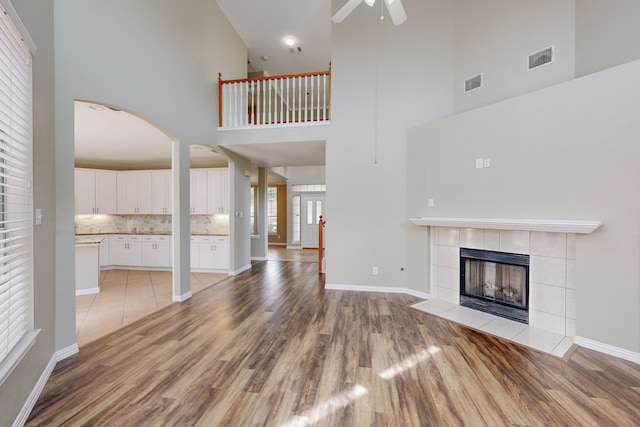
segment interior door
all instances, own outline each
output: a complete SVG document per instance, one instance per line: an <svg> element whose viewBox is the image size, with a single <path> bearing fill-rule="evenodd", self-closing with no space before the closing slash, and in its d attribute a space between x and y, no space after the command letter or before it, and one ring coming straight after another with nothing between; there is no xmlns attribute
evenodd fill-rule
<svg viewBox="0 0 640 427"><path fill-rule="evenodd" d="M302 208L301 229L302 233L301 240L301 246L304 248L318 248L318 223L320 215L325 215L325 196L303 195L301 199Z"/></svg>

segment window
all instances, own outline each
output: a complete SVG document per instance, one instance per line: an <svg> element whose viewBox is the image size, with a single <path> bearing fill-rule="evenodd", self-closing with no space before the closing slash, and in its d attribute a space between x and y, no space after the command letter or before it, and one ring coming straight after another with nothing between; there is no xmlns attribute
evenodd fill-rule
<svg viewBox="0 0 640 427"><path fill-rule="evenodd" d="M257 208L256 210L257 202L257 186L251 186L250 189L251 198L250 211L250 233L254 235L258 235L257 224Z"/></svg>
<svg viewBox="0 0 640 427"><path fill-rule="evenodd" d="M31 50L25 39L30 40L26 34L19 31L14 21L22 28L9 2L2 0L0 4L0 385L33 342L36 333L33 329L33 263L32 236L33 232L32 181L32 97Z"/></svg>
<svg viewBox="0 0 640 427"><path fill-rule="evenodd" d="M268 187L267 194L267 228L268 234L277 234L277 205L278 191L277 187Z"/></svg>

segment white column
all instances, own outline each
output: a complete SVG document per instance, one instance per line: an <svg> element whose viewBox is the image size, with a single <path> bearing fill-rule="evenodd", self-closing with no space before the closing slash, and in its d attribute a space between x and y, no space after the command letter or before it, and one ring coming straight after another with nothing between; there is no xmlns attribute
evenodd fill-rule
<svg viewBox="0 0 640 427"><path fill-rule="evenodd" d="M188 144L177 141L172 141L172 180L173 196L172 233L173 241L172 245L173 255L173 272L172 277L173 301L181 302L191 298L190 281L190 152Z"/></svg>

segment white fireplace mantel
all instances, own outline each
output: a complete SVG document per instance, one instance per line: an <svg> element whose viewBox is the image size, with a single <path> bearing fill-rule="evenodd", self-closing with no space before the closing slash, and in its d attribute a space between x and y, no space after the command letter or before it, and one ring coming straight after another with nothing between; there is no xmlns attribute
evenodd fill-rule
<svg viewBox="0 0 640 427"><path fill-rule="evenodd" d="M414 217L408 219L414 224L420 226L471 228L506 230L549 232L585 234L590 234L602 225L601 221L573 220L550 220L528 219L474 218L429 217Z"/></svg>

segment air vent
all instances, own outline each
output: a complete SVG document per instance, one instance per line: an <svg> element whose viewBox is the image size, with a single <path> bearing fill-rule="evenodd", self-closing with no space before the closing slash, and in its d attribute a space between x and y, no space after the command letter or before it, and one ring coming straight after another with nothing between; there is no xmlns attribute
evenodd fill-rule
<svg viewBox="0 0 640 427"><path fill-rule="evenodd" d="M538 67L544 65L553 61L553 47L550 47L535 53L530 54L528 57L528 69L530 70Z"/></svg>
<svg viewBox="0 0 640 427"><path fill-rule="evenodd" d="M294 54L297 53L302 53L302 48L299 46L295 48L294 47L290 47L289 49L290 53Z"/></svg>
<svg viewBox="0 0 640 427"><path fill-rule="evenodd" d="M478 88L482 87L482 73L477 75L469 78L465 80L464 85L464 93L466 93Z"/></svg>

